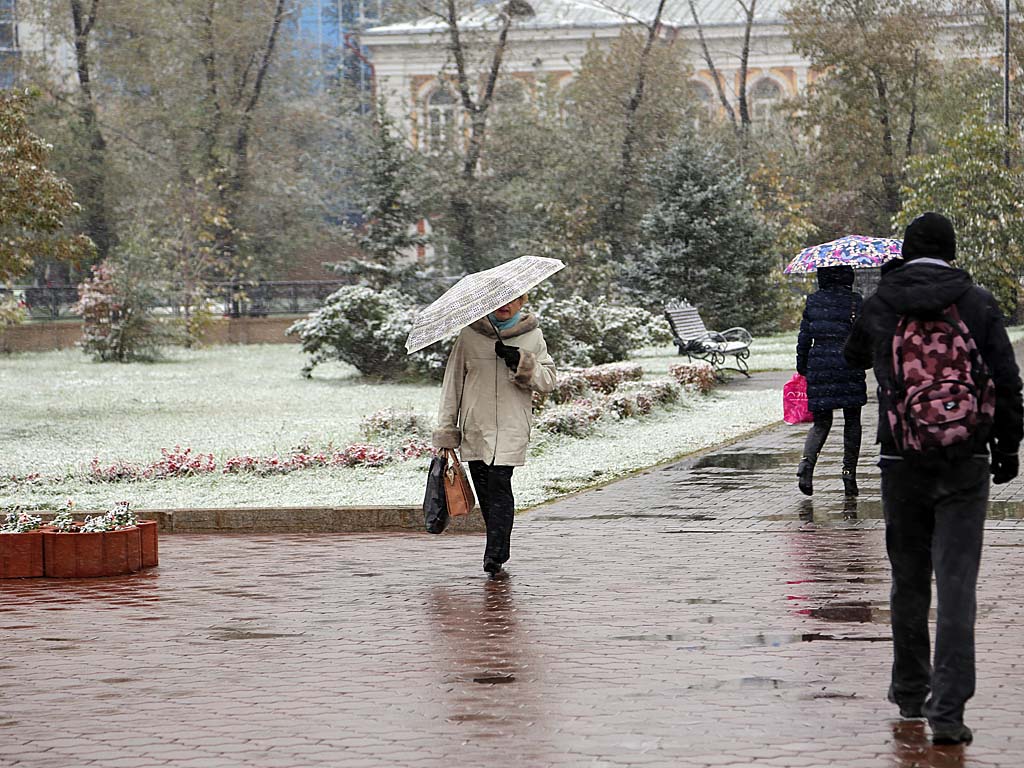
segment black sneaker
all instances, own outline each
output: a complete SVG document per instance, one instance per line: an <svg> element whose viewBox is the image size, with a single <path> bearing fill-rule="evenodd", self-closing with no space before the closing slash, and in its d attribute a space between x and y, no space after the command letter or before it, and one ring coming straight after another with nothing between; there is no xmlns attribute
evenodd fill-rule
<svg viewBox="0 0 1024 768"><path fill-rule="evenodd" d="M493 576L502 572L502 564L489 558L484 560L483 567L484 571Z"/></svg>
<svg viewBox="0 0 1024 768"><path fill-rule="evenodd" d="M952 726L940 726L932 728L932 743L935 745L955 745L962 744L967 745L973 742L973 734L970 728L965 725L961 724Z"/></svg>

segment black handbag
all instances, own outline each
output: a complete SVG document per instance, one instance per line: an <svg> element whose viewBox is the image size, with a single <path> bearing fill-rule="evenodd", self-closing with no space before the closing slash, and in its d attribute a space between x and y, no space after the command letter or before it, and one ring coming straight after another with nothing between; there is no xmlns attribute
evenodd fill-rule
<svg viewBox="0 0 1024 768"><path fill-rule="evenodd" d="M423 508L425 526L427 533L438 534L443 533L448 525L450 518L445 495L445 472L448 458L443 454L432 458L429 468Z"/></svg>

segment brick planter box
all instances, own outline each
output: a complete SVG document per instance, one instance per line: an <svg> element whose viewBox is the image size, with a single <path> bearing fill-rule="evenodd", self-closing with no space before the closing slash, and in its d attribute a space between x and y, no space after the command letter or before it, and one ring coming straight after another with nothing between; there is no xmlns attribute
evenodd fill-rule
<svg viewBox="0 0 1024 768"><path fill-rule="evenodd" d="M158 523L154 520L145 520L137 522L140 533L141 543L141 561L142 568L146 568L158 565Z"/></svg>
<svg viewBox="0 0 1024 768"><path fill-rule="evenodd" d="M62 533L45 526L40 531L12 534L0 534L0 578L48 577L61 578L86 578L130 574L158 564L158 526L156 521L140 521L139 525L114 531L91 533Z"/></svg>
<svg viewBox="0 0 1024 768"><path fill-rule="evenodd" d="M0 533L0 578L13 578L40 577L44 575L44 556L43 533L39 530L20 533Z"/></svg>

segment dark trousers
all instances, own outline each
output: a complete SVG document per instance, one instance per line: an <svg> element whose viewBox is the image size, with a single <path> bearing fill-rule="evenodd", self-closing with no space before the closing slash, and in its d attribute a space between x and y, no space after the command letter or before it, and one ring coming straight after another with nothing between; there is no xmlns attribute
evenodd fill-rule
<svg viewBox="0 0 1024 768"><path fill-rule="evenodd" d="M514 518L515 504L511 486L511 480L514 466L489 465L481 461L469 461L469 468L486 528L485 560L492 560L500 564L507 562L510 556L510 541Z"/></svg>
<svg viewBox="0 0 1024 768"><path fill-rule="evenodd" d="M843 444L844 450L843 469L851 472L855 472L860 451L862 435L861 418L861 407L843 408L844 420L844 429ZM805 441L803 456L809 460L813 466L816 462L819 455L830 432L833 422L833 410L828 410L813 412L814 421Z"/></svg>
<svg viewBox="0 0 1024 768"><path fill-rule="evenodd" d="M989 488L989 465L981 457L925 468L902 461L882 461L881 488L886 529L886 542L892 575L890 603L894 650L890 699L898 703L925 703L924 711L932 725L955 726L962 723L965 704L975 692L975 644L976 590ZM930 660L928 621L933 570L935 575L937 599L937 623L933 669Z"/></svg>

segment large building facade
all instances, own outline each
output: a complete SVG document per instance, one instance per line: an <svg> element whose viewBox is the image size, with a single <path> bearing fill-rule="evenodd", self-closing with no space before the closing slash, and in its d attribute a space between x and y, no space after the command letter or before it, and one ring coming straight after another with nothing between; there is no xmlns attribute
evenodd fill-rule
<svg viewBox="0 0 1024 768"><path fill-rule="evenodd" d="M639 27L637 20L653 19L656 1L628 0L622 5L591 0L529 0L531 14L512 25L504 68L505 77L522 82L554 82L562 87L571 81L590 45L608 45L626 29ZM378 94L393 117L404 121L414 144L428 152L456 108L444 71L449 71L446 29L437 19L370 28L361 39L372 54ZM662 41L684 46L691 69L693 94L709 116L723 111L715 81L716 74L728 99L735 105L741 85L740 60L747 25L740 3L730 0L698 0L694 3L698 24L687 0L675 0L667 4L659 34ZM805 86L810 75L808 62L793 52L784 25L785 0L761 0L752 24L746 83L748 100L754 121L770 119L776 106ZM496 20L493 6L483 6L459 21L468 40L494 40ZM706 60L704 45L714 67L714 75Z"/></svg>
<svg viewBox="0 0 1024 768"><path fill-rule="evenodd" d="M433 17L411 23L391 24L370 29L361 36L374 64L377 92L392 117L404 123L415 146L428 152L458 111L449 83L452 74L446 27ZM503 70L505 80L557 82L563 86L571 81L590 45L608 45L626 29L643 29L638 22L653 19L658 0L526 0L530 13L513 24ZM659 32L662 41L684 47L694 97L710 117L724 113L719 89L735 110L743 87L741 64L748 26L742 3L734 0L668 0ZM807 60L794 51L787 33L785 16L788 0L759 0L750 28L745 89L752 122L771 121L784 100L799 94L815 75ZM459 25L467 41L480 40L481 50L496 38L496 4L485 4L460 19ZM968 54L958 49L954 30L949 28L942 54L954 58ZM974 56L998 57L998 51L970 53Z"/></svg>

